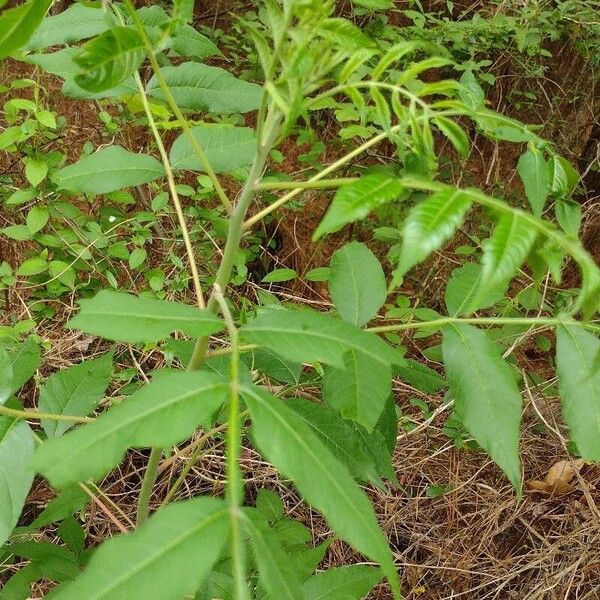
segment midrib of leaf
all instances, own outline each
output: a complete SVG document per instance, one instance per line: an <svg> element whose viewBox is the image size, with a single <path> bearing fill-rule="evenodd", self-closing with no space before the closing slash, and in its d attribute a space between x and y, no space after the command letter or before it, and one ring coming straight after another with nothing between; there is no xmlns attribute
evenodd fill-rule
<svg viewBox="0 0 600 600"><path fill-rule="evenodd" d="M596 396L594 387L591 382L592 377L586 368L585 386L589 389L591 398L597 400L593 403L594 407L598 430L600 430L600 399ZM585 360L585 356L580 345L567 326L562 328L567 332L575 347L580 360L580 365L586 365Z"/></svg>
<svg viewBox="0 0 600 600"><path fill-rule="evenodd" d="M331 483L333 488L337 490L341 497L354 514L359 513L359 520L363 522L367 529L371 528L372 524L367 521L361 511L357 511L351 499L346 494L343 488L339 486L337 479L331 475L330 471L321 462L319 456L315 454L313 450L294 429L290 427L286 421L282 418L278 412L273 410L270 404L262 399L259 395L250 388L244 387L243 392L252 396L260 403L262 407L267 409L271 414L283 427L287 431L291 438L295 439L301 448L304 449L306 455L311 456L316 463L321 466L322 471L326 473L327 478ZM345 468L341 463L340 467Z"/></svg>
<svg viewBox="0 0 600 600"><path fill-rule="evenodd" d="M203 529L219 518L223 518L227 516L228 512L225 508L210 515L197 525L178 537L168 545L159 545L157 552L141 563L136 568L126 572L118 579L112 581L110 586L101 591L95 598L105 597L110 593L124 581L134 576L145 569L149 565L159 559L164 555L168 554L171 550L191 537L199 533Z"/></svg>
<svg viewBox="0 0 600 600"><path fill-rule="evenodd" d="M195 323L202 322L214 322L212 314L210 316L199 312L199 317L202 318L185 316L163 315L149 314L137 312L130 312L104 311L100 309L86 310L84 308L85 316L94 315L120 317L134 317L146 320L169 321L169 320Z"/></svg>
<svg viewBox="0 0 600 600"><path fill-rule="evenodd" d="M162 169L156 167L156 168L133 166L135 167L126 167L104 168L100 170L85 172L80 171L75 175L65 176L61 176L60 172L56 172L59 176L59 183L88 176L107 173L124 172L130 173L133 172L144 172L153 173L162 172ZM76 162L63 168L68 168L77 164ZM148 155L142 155L151 158L155 158Z"/></svg>
<svg viewBox="0 0 600 600"><path fill-rule="evenodd" d="M523 241L523 236L519 234L519 225L521 224L519 216L511 213L510 217L511 221L508 231L500 243L499 253L492 251L490 255L494 256L496 262L490 275L490 279L495 282L498 277L499 268L503 261L508 257L512 264L512 260L515 254L510 252L512 246L508 243L516 232L517 236L517 242ZM496 250L498 250L498 246L496 243ZM515 250L520 251L517 247Z"/></svg>
<svg viewBox="0 0 600 600"><path fill-rule="evenodd" d="M494 403L490 403L489 399L491 396L491 390L488 386L486 381L490 378L486 378L485 374L480 370L476 354L473 351L471 347L467 342L461 331L453 325L450 325L456 332L460 338L462 343L471 359L471 364L474 365L478 378L482 387L486 392L485 397L485 401L490 413L497 419L497 408ZM503 441L502 446L505 452L507 451Z"/></svg>

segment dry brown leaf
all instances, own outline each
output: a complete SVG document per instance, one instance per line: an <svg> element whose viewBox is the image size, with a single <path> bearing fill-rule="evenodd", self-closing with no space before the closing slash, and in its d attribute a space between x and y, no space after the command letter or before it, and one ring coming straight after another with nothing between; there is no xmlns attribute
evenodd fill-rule
<svg viewBox="0 0 600 600"><path fill-rule="evenodd" d="M580 469L584 464L584 460L578 459L576 460L563 460L556 463L550 468L543 481L537 480L531 480L527 482L527 486L531 489L545 493L559 496L571 492L577 488L572 483L572 481Z"/></svg>

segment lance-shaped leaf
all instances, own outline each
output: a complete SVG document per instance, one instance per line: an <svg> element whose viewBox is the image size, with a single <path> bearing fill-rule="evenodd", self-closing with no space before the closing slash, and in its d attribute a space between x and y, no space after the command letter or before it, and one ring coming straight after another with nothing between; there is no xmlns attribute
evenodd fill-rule
<svg viewBox="0 0 600 600"><path fill-rule="evenodd" d="M4 404L13 392L13 370L11 358L8 353L4 348L0 347L0 405Z"/></svg>
<svg viewBox="0 0 600 600"><path fill-rule="evenodd" d="M230 520L227 508L222 500L214 498L196 498L175 503L160 509L141 527L132 533L117 536L104 543L95 552L81 575L73 581L62 585L51 595L54 600L97 600L145 598L159 598L163 600L177 600L194 595L217 561L229 538L230 530Z"/></svg>
<svg viewBox="0 0 600 600"><path fill-rule="evenodd" d="M331 366L327 366L323 380L323 392L327 404L339 412L344 418L356 421L371 431L376 424L385 406L386 400L391 392L391 367L380 363L354 350L350 350L344 356L344 369Z"/></svg>
<svg viewBox="0 0 600 600"><path fill-rule="evenodd" d="M541 152L535 148L529 150L522 155L518 161L517 170L525 188L525 193L533 212L536 216L540 216L543 211L546 199L550 190L550 180L548 170L548 166Z"/></svg>
<svg viewBox="0 0 600 600"><path fill-rule="evenodd" d="M144 60L144 43L136 31L127 27L115 27L86 43L78 54L74 56L73 60L81 69L81 73L75 76L75 82L86 91L99 92L117 86L136 71Z"/></svg>
<svg viewBox="0 0 600 600"><path fill-rule="evenodd" d="M9 356L11 363L12 377L10 381L9 391L9 395L11 395L20 389L31 377L35 372L40 364L41 356L40 346L32 336L24 342L16 344L8 344L5 348Z"/></svg>
<svg viewBox="0 0 600 600"><path fill-rule="evenodd" d="M40 396L38 407L41 412L51 413L59 415L84 416L92 412L101 401L110 381L112 370L112 352L108 352L98 359L85 361L72 367L58 371L50 376L40 390ZM74 423L52 420L41 420L42 425L48 437L59 436L72 427Z"/></svg>
<svg viewBox="0 0 600 600"><path fill-rule="evenodd" d="M384 272L378 260L367 246L358 242L352 242L345 245L334 253L330 264L329 289L337 311L344 320L355 325L363 325L372 319L384 303L387 295L387 290Z"/></svg>
<svg viewBox="0 0 600 600"><path fill-rule="evenodd" d="M466 315L475 310L489 307L503 298L506 291L506 286L493 289L486 285L482 276L482 265L468 262L453 270L445 290L445 302L448 312L452 316Z"/></svg>
<svg viewBox="0 0 600 600"><path fill-rule="evenodd" d="M314 575L304 583L302 588L305 600L361 600L381 581L383 574L380 569L364 565L351 565L349 566L330 568Z"/></svg>
<svg viewBox="0 0 600 600"><path fill-rule="evenodd" d="M381 433L377 431L369 432L359 425L354 425L343 419L333 410L327 406L301 399L292 399L287 403L317 435L335 457L339 461L347 467L354 478L362 482L369 482L380 487L384 487L379 475L383 475L394 481L395 477L391 464L390 455L385 446L385 442Z"/></svg>
<svg viewBox="0 0 600 600"><path fill-rule="evenodd" d="M432 252L440 248L454 233L461 223L472 202L469 196L464 191L451 189L438 192L421 202L411 209L404 226L403 235L403 244L396 274L402 276L415 265L427 258Z"/></svg>
<svg viewBox="0 0 600 600"><path fill-rule="evenodd" d="M193 62L188 62L174 67L163 67L162 73L169 88L175 100L180 107L198 111L207 111L217 114L228 114L255 110L259 107L262 90L260 86L238 79L223 69ZM164 100L164 95L155 76L148 82L147 93L153 97Z"/></svg>
<svg viewBox="0 0 600 600"><path fill-rule="evenodd" d="M0 17L0 59L5 57L18 50L26 44L42 20L45 14L52 3L52 0L30 0L20 5L3 11Z"/></svg>
<svg viewBox="0 0 600 600"><path fill-rule="evenodd" d="M287 554L282 547L276 534L269 526L267 521L257 509L244 508L242 515L242 524L249 536L258 568L262 585L269 593L271 598L277 598L283 600L304 600L304 596L301 591L300 583Z"/></svg>
<svg viewBox="0 0 600 600"><path fill-rule="evenodd" d="M81 300L80 304L81 308L80 312L68 322L68 327L76 329L111 340L133 343L146 343L159 341L169 336L173 331L180 331L191 336L200 336L209 335L222 329L223 322L211 312L199 309L193 306L170 301L139 297L121 292L102 290L94 298Z"/></svg>
<svg viewBox="0 0 600 600"><path fill-rule="evenodd" d="M34 477L34 472L30 465L34 451L34 443L33 434L26 422L6 417L0 417L0 546L8 539L19 518Z"/></svg>
<svg viewBox="0 0 600 600"><path fill-rule="evenodd" d="M79 427L58 438L49 439L38 448L35 463L37 470L49 479L55 487L62 488L69 484L101 477L120 462L126 450L131 447L142 448L154 446L165 447L178 443L190 436L199 425L210 426L213 417L225 400L229 384L218 376L203 371L166 373L103 414L94 421Z"/></svg>
<svg viewBox="0 0 600 600"><path fill-rule="evenodd" d="M519 493L521 489L521 478L518 448L522 407L522 399L510 368L501 355L498 349L483 331L467 324L453 324L444 327L442 348L444 363L457 415L480 445L502 469Z"/></svg>
<svg viewBox="0 0 600 600"><path fill-rule="evenodd" d="M266 346L290 360L301 362L321 362L341 368L345 367L344 354L352 349L365 360L371 359L382 365L403 364L403 358L400 352L392 348L375 335L362 330L345 322L323 314L308 310L299 311L282 309L262 312L252 321L241 329L242 336L246 342Z"/></svg>
<svg viewBox="0 0 600 600"><path fill-rule="evenodd" d="M251 415L253 437L260 450L283 474L291 479L308 502L324 514L334 530L360 552L380 564L391 585L395 599L401 596L396 570L388 545L379 527L370 502L354 481L345 466L338 462L318 437L294 411L277 398L258 388L243 388L243 394Z"/></svg>
<svg viewBox="0 0 600 600"><path fill-rule="evenodd" d="M76 162L60 169L52 175L52 180L61 189L73 192L97 194L107 193L127 187L137 186L163 176L164 168L158 160L148 155L132 153L119 146L109 146L89 155L85 156Z"/></svg>
<svg viewBox="0 0 600 600"><path fill-rule="evenodd" d="M573 440L582 456L586 460L600 460L600 362L600 339L577 325L564 324L557 328L557 348L556 352L557 372L559 379L559 389L562 402L562 411L566 422L570 429Z"/></svg>
<svg viewBox="0 0 600 600"><path fill-rule="evenodd" d="M27 44L27 50L35 50L72 43L101 34L108 29L111 23L111 14L100 7L96 8L77 3L75 3L57 15L46 17L37 29Z"/></svg>
<svg viewBox="0 0 600 600"><path fill-rule="evenodd" d="M498 222L491 237L483 243L484 250L482 260L480 286L474 300L476 306L483 300L487 300L494 291L505 289L527 257L537 237L537 230L528 223L520 214L511 212L502 216Z"/></svg>
<svg viewBox="0 0 600 600"><path fill-rule="evenodd" d="M313 240L317 240L325 234L337 231L349 223L366 218L374 209L386 203L400 198L404 189L399 179L386 174L367 174L355 182L340 187L336 193L330 207L313 235Z"/></svg>
<svg viewBox="0 0 600 600"><path fill-rule="evenodd" d="M256 149L256 138L252 129L243 127L232 127L224 125L206 125L192 128L191 133L199 144L213 169L217 173L229 173L252 163ZM186 134L181 134L174 142L170 152L170 159L172 166L175 170L182 170L205 171L204 166L198 157L195 149L189 140Z"/></svg>

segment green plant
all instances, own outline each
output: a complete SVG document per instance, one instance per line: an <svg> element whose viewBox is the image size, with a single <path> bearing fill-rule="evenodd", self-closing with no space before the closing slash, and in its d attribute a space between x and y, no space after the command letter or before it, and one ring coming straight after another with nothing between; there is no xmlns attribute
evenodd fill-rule
<svg viewBox="0 0 600 600"><path fill-rule="evenodd" d="M265 0L258 17L242 23L256 47L264 79L262 87L199 61L219 52L214 45L190 26L191 4L176 2L171 16L158 6L137 9L128 1L97 8L79 4L44 20L16 56L64 77L63 93L90 98L134 96L142 107L160 159L112 144L51 172L50 178L59 193L101 195L158 181L165 182L181 230L197 307L157 297L104 289L81 300L79 311L66 326L117 343L163 348L173 367L150 372L151 379L108 407L97 411L111 377L111 353L51 375L42 385L37 408L23 407L14 395L37 369L41 354L36 339L3 341L0 353L0 462L8 475L0 484L0 536L6 561L17 555L31 561L6 584L18 590L43 577L59 582L56 598L315 598L344 584L340 598L361 598L384 577L396 599L402 594L394 560L370 502L356 481L384 486L381 476L394 482L391 454L396 442L397 416L391 397L392 377L405 378L424 390L449 388L457 419L502 469L520 494L521 480L518 446L522 403L516 376L487 328L514 327L521 337L541 328L557 331L557 368L565 418L578 451L586 460L600 460L597 414L600 410L599 326L592 320L599 309L600 271L577 238L578 214L568 199L579 178L573 168L527 126L485 108L483 92L470 69L458 80L423 81L420 76L432 69L450 69L452 61L406 41L383 49L347 19L331 17L332 3L312 0ZM327 274L335 315L278 304L239 310L228 291L252 226L309 189L335 189L331 205L313 236L317 240L388 205L407 210L400 226L390 228L392 277L366 245L352 242L334 253ZM446 137L460 156L468 156L471 141L459 121L469 119L488 137L529 145L518 164L531 212L476 190L440 182L434 132ZM379 567L354 566L313 574L328 546L308 547L306 529L285 517L278 497L263 490L254 508L247 506L240 456L244 437L325 517L335 533ZM362 129L350 132L368 138L304 181L263 177L272 151L316 112L340 109ZM492 222L492 234L481 243L480 263L467 261L451 278L446 295L447 315L407 304L397 291L411 271L447 242L475 206ZM71 515L102 491L94 484L116 467L131 448L151 449L139 494L135 525L107 508L119 530L136 529L87 552ZM171 483L163 503L151 516L151 500L162 459L200 430L204 433L191 444L190 466L208 440L225 436L226 481L224 498L203 496L173 502L187 470ZM221 260L207 292L200 275L193 237L184 212L179 174L184 171L204 172L199 197L221 203L217 219L227 226ZM567 256L580 267L581 284L559 313L514 316L512 307L501 306L513 277L528 263L537 284L549 271L557 280ZM400 334L442 334L441 352L447 379L405 357ZM29 527L14 529L36 472L44 476L59 494ZM352 161L383 140L392 141L395 157L386 168L350 168ZM0 37L31 13L45 12L48 3L30 0L0 15ZM33 530L60 521L61 546L32 541ZM172 116L181 132L167 151L158 123ZM241 189L232 200L220 176L245 170ZM256 112L256 129L223 123L223 116ZM132 269L143 265L144 222L129 260ZM302 385L320 386L323 394L314 402L293 395ZM559 228L542 216L549 196L553 198ZM222 334L229 344L216 351L209 345L213 334ZM147 58L153 75L145 84L137 71ZM368 327L388 301L386 323ZM264 207L260 197L279 190L285 192ZM40 54L29 51L64 45L62 50ZM276 396L264 380L282 383ZM187 115L199 113L205 121L192 124ZM175 65L170 57L194 58ZM175 331L191 339L169 339ZM175 357L188 368L173 368Z"/></svg>

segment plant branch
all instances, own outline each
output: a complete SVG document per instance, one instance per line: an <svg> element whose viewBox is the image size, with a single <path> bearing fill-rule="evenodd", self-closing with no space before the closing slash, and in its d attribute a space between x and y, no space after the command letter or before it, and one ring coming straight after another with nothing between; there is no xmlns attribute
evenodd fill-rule
<svg viewBox="0 0 600 600"><path fill-rule="evenodd" d="M226 448L226 465L227 479L226 498L229 508L232 536L232 567L237 599L242 600L249 598L248 590L246 582L244 549L241 538L240 512L243 501L243 478L240 465L240 459L242 442L240 408L239 401L239 356L238 349L239 335L232 315L223 296L221 288L216 284L212 294L220 308L229 333L232 350L230 358L230 388L229 409Z"/></svg>
<svg viewBox="0 0 600 600"><path fill-rule="evenodd" d="M334 188L353 183L361 178L351 177L349 178L341 178L316 181L274 181L262 182L255 186L255 191L268 190L303 189L321 189Z"/></svg>
<svg viewBox="0 0 600 600"><path fill-rule="evenodd" d="M45 413L37 411L33 411L14 409L1 405L0 408L0 414L17 418L35 420L49 420L76 423L85 423L95 420L92 418L67 415L62 415L50 413Z"/></svg>
<svg viewBox="0 0 600 600"><path fill-rule="evenodd" d="M164 97L180 124L186 137L194 150L205 171L212 181L218 196L223 205L228 212L232 212L232 205L219 180L202 147L193 134L186 119L174 98L162 72L152 45L146 33L144 26L135 10L134 6L130 0L125 0L124 4L135 25L137 31L144 43L147 55L154 73Z"/></svg>

